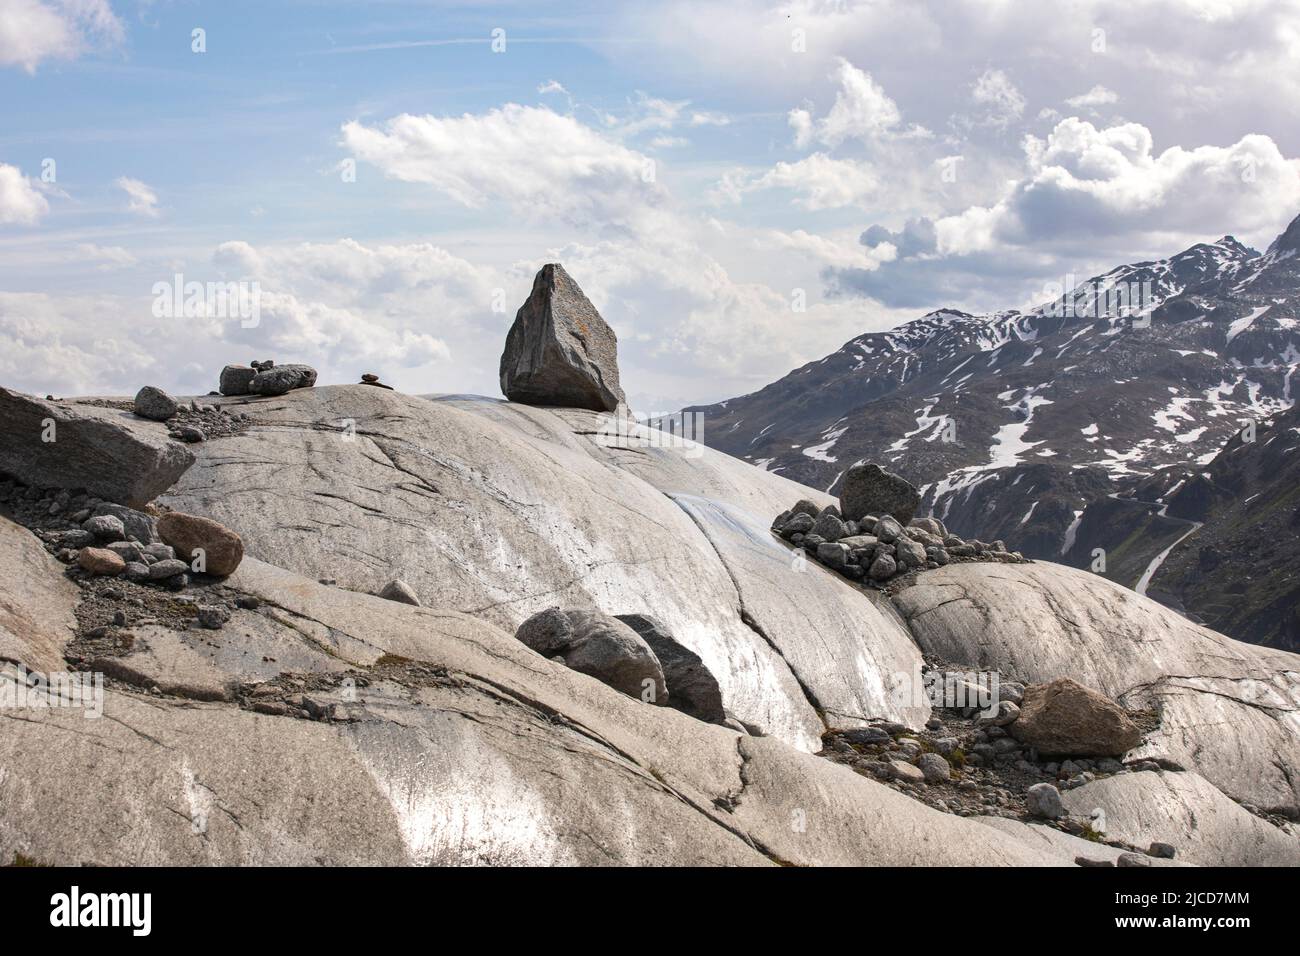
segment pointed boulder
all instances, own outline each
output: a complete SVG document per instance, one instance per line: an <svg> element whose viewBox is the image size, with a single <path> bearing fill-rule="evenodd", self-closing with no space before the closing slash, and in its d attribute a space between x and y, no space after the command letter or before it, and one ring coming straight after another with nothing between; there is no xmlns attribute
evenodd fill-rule
<svg viewBox="0 0 1300 956"><path fill-rule="evenodd" d="M500 364L501 389L509 400L526 404L614 411L625 398L619 384L616 335L560 263L546 264L536 275L530 296L518 312L510 330Z"/></svg>

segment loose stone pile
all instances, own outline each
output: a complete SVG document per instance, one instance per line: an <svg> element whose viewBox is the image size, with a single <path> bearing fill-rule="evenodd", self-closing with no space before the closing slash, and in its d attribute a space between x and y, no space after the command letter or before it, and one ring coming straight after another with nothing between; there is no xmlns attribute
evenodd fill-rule
<svg viewBox="0 0 1300 956"><path fill-rule="evenodd" d="M997 816L1047 824L1073 835L1105 843L1104 820L1070 816L1059 794L1105 776L1164 769L1153 760L1122 762L1123 754L1141 743L1142 734L1157 726L1154 713L1129 713L1105 697L1068 679L1028 686L987 674L970 696L952 691L969 685L973 674L939 669L928 672L925 679L948 692L935 701L934 714L923 731L912 731L897 722L877 721L866 727L828 731L821 755L877 779L941 811L961 816ZM1044 752L1026 740L1050 738L1057 752ZM1100 750L1114 756L1094 756ZM1087 728L1072 737L1075 728Z"/></svg>
<svg viewBox="0 0 1300 956"><path fill-rule="evenodd" d="M905 527L893 514L864 514L856 520L845 520L840 509L833 505L821 508L805 498L777 517L772 526L772 530L822 564L853 580L868 580L878 584L919 569L935 569L954 561L975 560L1019 563L1027 560L1018 552L1009 552L1002 541L987 543L977 540L965 540L949 532L937 517L914 519Z"/></svg>
<svg viewBox="0 0 1300 956"><path fill-rule="evenodd" d="M243 543L236 533L209 519L177 512L160 512L151 505L142 511L104 500L82 491L30 487L11 478L0 478L0 511L31 530L43 542L47 550L68 567L68 576L82 585L97 579L115 579L121 583L182 593L197 579L207 581L232 574L243 558ZM216 629L225 622L220 610L197 606L196 613L199 626ZM108 588L105 593L110 600L121 598L121 589Z"/></svg>

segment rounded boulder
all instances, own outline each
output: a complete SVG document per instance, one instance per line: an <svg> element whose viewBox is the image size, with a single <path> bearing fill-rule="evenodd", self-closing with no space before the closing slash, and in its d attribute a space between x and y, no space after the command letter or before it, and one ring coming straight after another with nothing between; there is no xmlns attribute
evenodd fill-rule
<svg viewBox="0 0 1300 956"><path fill-rule="evenodd" d="M204 556L204 571L209 574L224 577L234 572L242 560L244 551L242 540L238 534L213 520L180 512L169 512L157 520L157 532L162 541L171 546L179 557L188 562L192 562L196 551L201 550Z"/></svg>

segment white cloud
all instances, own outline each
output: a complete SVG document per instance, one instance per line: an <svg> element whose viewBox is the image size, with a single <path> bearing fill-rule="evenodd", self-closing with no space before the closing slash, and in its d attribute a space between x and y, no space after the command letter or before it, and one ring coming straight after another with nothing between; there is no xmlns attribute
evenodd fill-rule
<svg viewBox="0 0 1300 956"><path fill-rule="evenodd" d="M0 224L33 225L50 209L47 200L36 188L30 179L24 176L17 167L0 163Z"/></svg>
<svg viewBox="0 0 1300 956"><path fill-rule="evenodd" d="M0 0L0 66L17 66L33 74L42 60L49 59L74 59L94 46L119 42L125 33L123 27L106 0Z"/></svg>
<svg viewBox="0 0 1300 956"><path fill-rule="evenodd" d="M77 258L82 261L89 261L97 263L97 268L101 271L108 271L118 268L125 268L136 264L138 260L132 253L120 246L111 246L105 247L90 243L83 243L76 247Z"/></svg>
<svg viewBox="0 0 1300 956"><path fill-rule="evenodd" d="M729 116L721 113L709 111L695 111L691 114L689 122L691 126L726 126L730 124L731 120Z"/></svg>
<svg viewBox="0 0 1300 956"><path fill-rule="evenodd" d="M558 93L568 95L568 90L561 84L557 81L552 79L540 84L537 89L538 93L543 95L551 93Z"/></svg>
<svg viewBox="0 0 1300 956"><path fill-rule="evenodd" d="M462 205L476 208L497 200L529 218L559 217L570 223L626 223L662 199L651 160L570 117L542 108L508 104L483 114L454 117L399 115L376 127L353 121L342 126L343 142L358 158L372 164L392 179L429 185Z"/></svg>
<svg viewBox="0 0 1300 956"><path fill-rule="evenodd" d="M749 177L742 173L728 174L718 186L717 191L722 198L739 201L743 194L770 189L787 189L800 195L795 204L809 210L831 209L862 203L879 189L879 181L871 167L863 162L832 158L821 151L795 162L780 162L761 176Z"/></svg>
<svg viewBox="0 0 1300 956"><path fill-rule="evenodd" d="M178 267L187 282L257 281L260 291L258 325L245 329L239 317L156 317L152 311L152 280L142 284L139 295L62 295L0 294L0 382L31 392L65 394L131 394L145 383L199 395L214 387L222 364L260 358L309 363L319 370L322 383L357 382L362 372L374 371L386 382L412 392L468 389L486 369L485 347L495 349L494 364L516 301L507 315L492 312L498 279L491 273L430 244L371 245L344 239L338 242L259 246L240 241L222 243L208 260ZM86 245L81 252L102 261L135 262L126 250ZM521 302L527 290L520 284L512 289ZM170 271L155 278L172 283Z"/></svg>
<svg viewBox="0 0 1300 956"><path fill-rule="evenodd" d="M1005 128L1017 121L1023 116L1026 104L1025 98L1004 71L990 68L980 75L973 85L971 92L972 99L980 108L981 115L978 121L985 125L1001 128Z"/></svg>
<svg viewBox="0 0 1300 956"><path fill-rule="evenodd" d="M116 179L114 183L128 195L128 211L140 215L151 218L155 218L159 215L158 198L154 190L142 181L126 176Z"/></svg>
<svg viewBox="0 0 1300 956"><path fill-rule="evenodd" d="M816 137L827 146L836 146L848 139L872 140L896 129L902 120L898 106L873 79L868 73L854 66L845 59L841 59L838 64L836 74L840 87L832 108L816 125Z"/></svg>
<svg viewBox="0 0 1300 956"><path fill-rule="evenodd" d="M1092 108L1103 105L1118 103L1118 94L1102 85L1098 84L1093 87L1088 92L1066 99L1066 104L1075 108Z"/></svg>

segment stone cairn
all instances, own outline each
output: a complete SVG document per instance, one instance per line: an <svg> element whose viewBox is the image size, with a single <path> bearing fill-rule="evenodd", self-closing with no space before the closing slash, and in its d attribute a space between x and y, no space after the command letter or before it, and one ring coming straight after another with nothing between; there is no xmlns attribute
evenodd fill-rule
<svg viewBox="0 0 1300 956"><path fill-rule="evenodd" d="M840 505L821 507L804 498L775 519L771 530L821 564L852 580L868 581L883 585L895 577L923 569L936 569L959 559L1017 563L1027 560L1018 552L1010 552L1001 540L988 543L951 534L938 517L913 518L921 496L909 482L868 462L852 467L843 478Z"/></svg>

